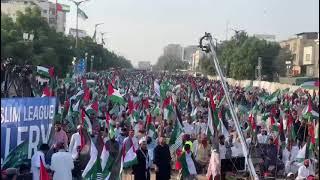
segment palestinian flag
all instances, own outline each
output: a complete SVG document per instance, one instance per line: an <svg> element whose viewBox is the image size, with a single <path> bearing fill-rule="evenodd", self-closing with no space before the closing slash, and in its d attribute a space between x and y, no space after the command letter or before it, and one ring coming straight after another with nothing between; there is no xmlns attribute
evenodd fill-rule
<svg viewBox="0 0 320 180"><path fill-rule="evenodd" d="M306 151L310 148L308 148L309 146L309 142L307 143L302 147L304 148L301 148L298 152L295 160L299 162L303 162L306 158L307 159L308 152Z"/></svg>
<svg viewBox="0 0 320 180"><path fill-rule="evenodd" d="M91 135L92 131L92 126L91 122L89 118L86 114L84 109L82 109L81 112L81 118L82 122L81 123L83 127L87 128L87 130Z"/></svg>
<svg viewBox="0 0 320 180"><path fill-rule="evenodd" d="M40 155L40 180L50 180L49 175L45 167L43 162L44 160L43 161Z"/></svg>
<svg viewBox="0 0 320 180"><path fill-rule="evenodd" d="M82 11L79 7L78 10L78 16L84 20L88 19L88 16L84 13L86 12Z"/></svg>
<svg viewBox="0 0 320 180"><path fill-rule="evenodd" d="M127 146L123 145L122 150L121 166L121 170L120 172L124 169L129 168L138 163L136 152L133 142L132 141L131 146L127 152L126 151L126 147Z"/></svg>
<svg viewBox="0 0 320 180"><path fill-rule="evenodd" d="M162 99L166 98L167 92L169 91L170 83L167 81L165 81L161 83L160 86L160 95Z"/></svg>
<svg viewBox="0 0 320 180"><path fill-rule="evenodd" d="M101 161L102 174L102 178L105 180L109 180L111 174L111 170L113 165L115 161L114 156L113 158L110 154L110 148L106 143L104 146L100 157Z"/></svg>
<svg viewBox="0 0 320 180"><path fill-rule="evenodd" d="M37 66L37 74L42 77L50 78L49 69L45 67L39 66Z"/></svg>
<svg viewBox="0 0 320 180"><path fill-rule="evenodd" d="M319 81L307 81L309 82L305 82L299 86L302 88L307 89L319 89Z"/></svg>
<svg viewBox="0 0 320 180"><path fill-rule="evenodd" d="M86 111L89 115L94 113L94 114L98 115L99 111L99 106L98 101L96 101L94 102L88 106L86 107Z"/></svg>
<svg viewBox="0 0 320 180"><path fill-rule="evenodd" d="M177 118L175 122L175 125L169 141L169 143L170 145L175 144L175 143L177 140L179 136L183 131L183 129L179 119Z"/></svg>
<svg viewBox="0 0 320 180"><path fill-rule="evenodd" d="M185 177L191 175L197 175L195 164L195 163L192 158L186 158L186 152L183 152L181 156L179 157L178 161L181 163L182 167L182 176Z"/></svg>
<svg viewBox="0 0 320 180"><path fill-rule="evenodd" d="M214 131L213 124L213 119L211 109L208 105L208 115L207 126L206 133L208 137L209 140L211 136L213 136Z"/></svg>
<svg viewBox="0 0 320 180"><path fill-rule="evenodd" d="M113 104L116 104L121 105L125 104L125 101L123 97L118 90L114 89L110 83L108 86L108 96Z"/></svg>
<svg viewBox="0 0 320 180"><path fill-rule="evenodd" d="M28 141L25 141L23 142L10 151L8 155L4 160L2 164L2 169L13 168L17 168L22 164L28 162L28 145L29 145ZM30 156L29 159L31 158Z"/></svg>
<svg viewBox="0 0 320 180"><path fill-rule="evenodd" d="M308 104L304 109L303 108L302 114L305 119L311 120L312 117L316 117L317 119L319 117L319 113L318 113L312 109L312 103L310 98L309 97Z"/></svg>
<svg viewBox="0 0 320 180"><path fill-rule="evenodd" d="M90 154L90 159L88 163L83 171L82 176L85 179L97 179L97 174L100 173L101 173L101 167L100 158L98 158L98 151L95 145L91 139Z"/></svg>

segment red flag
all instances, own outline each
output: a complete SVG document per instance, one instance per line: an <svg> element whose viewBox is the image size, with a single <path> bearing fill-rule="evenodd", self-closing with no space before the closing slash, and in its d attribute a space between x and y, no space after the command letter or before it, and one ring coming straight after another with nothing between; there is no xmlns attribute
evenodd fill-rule
<svg viewBox="0 0 320 180"><path fill-rule="evenodd" d="M56 11L62 11L62 5L58 3L56 5Z"/></svg>
<svg viewBox="0 0 320 180"><path fill-rule="evenodd" d="M114 92L114 90L111 84L109 82L108 87L108 96L112 96Z"/></svg>
<svg viewBox="0 0 320 180"><path fill-rule="evenodd" d="M64 103L64 108L66 112L68 112L70 105L69 99L67 98Z"/></svg>
<svg viewBox="0 0 320 180"><path fill-rule="evenodd" d="M312 111L312 107L311 98L309 98L308 101L308 107L307 112L311 113Z"/></svg>
<svg viewBox="0 0 320 180"><path fill-rule="evenodd" d="M49 74L52 79L54 76L54 67L50 67L49 70Z"/></svg>
<svg viewBox="0 0 320 180"><path fill-rule="evenodd" d="M316 142L314 129L315 129L312 123L311 123L307 126L309 126L308 129L308 134L310 137L310 142L313 144L317 143Z"/></svg>
<svg viewBox="0 0 320 180"><path fill-rule="evenodd" d="M209 96L212 110L215 111L216 109L216 104L214 103L213 96L211 91L209 91Z"/></svg>
<svg viewBox="0 0 320 180"><path fill-rule="evenodd" d="M143 105L147 110L149 107L149 101L147 97L144 101L143 99Z"/></svg>
<svg viewBox="0 0 320 180"><path fill-rule="evenodd" d="M91 106L94 111L98 113L99 111L98 106L99 108L98 101L95 101Z"/></svg>
<svg viewBox="0 0 320 180"><path fill-rule="evenodd" d="M84 109L81 109L81 125L83 126L84 125L85 111Z"/></svg>
<svg viewBox="0 0 320 180"><path fill-rule="evenodd" d="M79 131L81 143L80 146L80 152L82 150L85 145L85 139L84 134L82 129L83 127L82 125Z"/></svg>
<svg viewBox="0 0 320 180"><path fill-rule="evenodd" d="M84 98L83 96L84 101L88 102L91 98L90 97L90 91L88 87L86 89L85 87L84 94Z"/></svg>
<svg viewBox="0 0 320 180"><path fill-rule="evenodd" d="M291 127L291 126L293 123L293 118L291 114L290 115L290 111L288 114L287 127Z"/></svg>
<svg viewBox="0 0 320 180"><path fill-rule="evenodd" d="M270 119L270 123L272 127L275 123L275 120L273 116L271 114Z"/></svg>
<svg viewBox="0 0 320 180"><path fill-rule="evenodd" d="M128 101L129 114L132 114L134 109L134 104L132 98L130 97Z"/></svg>
<svg viewBox="0 0 320 180"><path fill-rule="evenodd" d="M149 124L151 124L152 120L152 118L150 114L151 113L148 113L146 119L147 126Z"/></svg>
<svg viewBox="0 0 320 180"><path fill-rule="evenodd" d="M250 123L253 130L257 129L256 128L256 126L254 118L252 114L253 113L250 113L249 120Z"/></svg>
<svg viewBox="0 0 320 180"><path fill-rule="evenodd" d="M50 180L50 178L48 172L47 172L41 157L40 158L40 180Z"/></svg>
<svg viewBox="0 0 320 180"><path fill-rule="evenodd" d="M83 87L86 88L87 86L87 82L85 78L83 78L81 79Z"/></svg>
<svg viewBox="0 0 320 180"><path fill-rule="evenodd" d="M170 103L171 101L171 97L167 97L169 98L164 99L162 107L163 109L167 107Z"/></svg>
<svg viewBox="0 0 320 180"><path fill-rule="evenodd" d="M46 86L43 90L43 95L48 96L52 95L51 94L50 90L48 86Z"/></svg>

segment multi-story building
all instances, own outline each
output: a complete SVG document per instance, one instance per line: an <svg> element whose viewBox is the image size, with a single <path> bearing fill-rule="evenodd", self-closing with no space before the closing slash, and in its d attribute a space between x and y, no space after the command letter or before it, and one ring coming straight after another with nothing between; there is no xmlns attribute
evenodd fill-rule
<svg viewBox="0 0 320 180"><path fill-rule="evenodd" d="M14 22L16 20L18 11L23 12L25 12L26 7L34 8L32 7L37 7L39 8L41 12L41 16L45 18L48 23L50 27L55 28L57 32L65 32L66 18L66 13L69 12L69 8L67 5L57 4L54 3L47 0L1 0L1 14L5 14L13 18ZM57 9L57 8L59 6L63 8Z"/></svg>
<svg viewBox="0 0 320 180"><path fill-rule="evenodd" d="M272 42L276 41L276 36L275 35L265 34L254 34L254 38L255 37L261 40L264 40Z"/></svg>
<svg viewBox="0 0 320 180"><path fill-rule="evenodd" d="M196 51L200 49L198 46L192 45L190 46L184 47L183 50L183 60L189 62L189 64L192 64L193 58L193 54L197 52Z"/></svg>
<svg viewBox="0 0 320 180"><path fill-rule="evenodd" d="M166 56L173 56L179 59L179 60L183 60L183 47L181 45L177 44L171 44L167 45L164 49L164 51L163 55Z"/></svg>
<svg viewBox="0 0 320 180"><path fill-rule="evenodd" d="M151 70L151 66L152 67L150 62L148 61L141 61L139 62L138 63L138 69L143 70Z"/></svg>
<svg viewBox="0 0 320 180"><path fill-rule="evenodd" d="M79 38L83 38L88 36L87 32L84 30L78 29L78 36ZM77 30L74 28L70 28L69 31L69 36L76 37Z"/></svg>
<svg viewBox="0 0 320 180"><path fill-rule="evenodd" d="M280 42L280 46L283 48L288 48L291 52L293 56L292 65L292 69L293 75L300 75L314 76L319 77L318 69L319 59L319 55L318 34L320 33L314 32L304 32L302 33L296 34L296 37Z"/></svg>

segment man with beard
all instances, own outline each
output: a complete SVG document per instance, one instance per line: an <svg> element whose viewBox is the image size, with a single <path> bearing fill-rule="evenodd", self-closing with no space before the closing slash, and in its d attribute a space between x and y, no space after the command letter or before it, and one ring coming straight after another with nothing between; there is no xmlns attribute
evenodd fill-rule
<svg viewBox="0 0 320 180"><path fill-rule="evenodd" d="M171 157L169 147L165 142L165 138L166 137L162 136L159 139L159 143L154 150L154 160L156 175L156 180L169 180L171 175Z"/></svg>
<svg viewBox="0 0 320 180"><path fill-rule="evenodd" d="M136 152L137 156L138 164L134 165L133 168L134 179L137 180L150 180L150 166L149 168L151 158L149 157L147 147L147 141L145 137L144 137L139 140L139 148Z"/></svg>

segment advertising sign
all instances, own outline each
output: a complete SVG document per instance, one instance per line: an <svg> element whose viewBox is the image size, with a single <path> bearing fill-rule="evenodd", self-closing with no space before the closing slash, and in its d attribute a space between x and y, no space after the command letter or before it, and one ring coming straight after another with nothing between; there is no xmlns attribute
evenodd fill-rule
<svg viewBox="0 0 320 180"><path fill-rule="evenodd" d="M44 143L48 143L50 132L55 114L56 101L56 97L44 97L40 98L2 98L1 101L1 161L3 161L10 151L23 142L28 140L28 158L30 159L32 154L37 150L39 144Z"/></svg>

